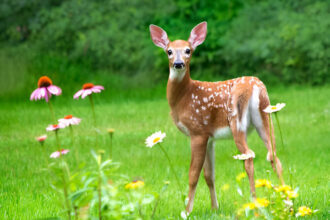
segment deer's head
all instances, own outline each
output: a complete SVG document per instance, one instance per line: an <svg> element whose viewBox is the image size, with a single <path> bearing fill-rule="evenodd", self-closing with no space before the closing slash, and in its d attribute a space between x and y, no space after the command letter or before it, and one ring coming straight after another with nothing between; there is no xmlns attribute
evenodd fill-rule
<svg viewBox="0 0 330 220"><path fill-rule="evenodd" d="M191 55L198 45L202 44L205 39L207 31L207 22L202 22L193 28L190 34L188 41L182 40L176 40L171 42L168 37L166 32L161 28L155 25L150 25L150 29L151 37L155 45L164 49L168 56L169 61L170 73L170 79L176 79L180 81L183 77L186 71L186 67L189 66Z"/></svg>

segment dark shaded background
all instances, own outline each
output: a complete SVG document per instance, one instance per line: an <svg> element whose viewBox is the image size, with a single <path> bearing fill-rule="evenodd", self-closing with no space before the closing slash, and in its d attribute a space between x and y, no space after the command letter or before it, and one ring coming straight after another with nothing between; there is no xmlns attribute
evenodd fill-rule
<svg viewBox="0 0 330 220"><path fill-rule="evenodd" d="M119 97L140 91L153 95L163 93L164 83L168 75L168 61L162 50L154 46L150 38L148 26L152 23L163 27L167 32L171 40L180 38L187 39L191 30L195 25L204 20L208 22L208 34L205 42L196 50L191 64L192 78L204 80L218 80L236 77L243 75L254 75L259 77L268 85L286 85L290 84L313 85L322 85L330 82L330 75L328 71L330 54L330 1L300 0L282 0L278 1L268 0L259 1L249 0L204 1L168 0L153 1L145 0L41 0L3 0L0 4L0 43L1 47L0 58L1 71L0 98L5 99L21 97L25 99L33 89L39 76L48 75L70 95L84 83L88 81L104 85L113 92L117 92Z"/></svg>

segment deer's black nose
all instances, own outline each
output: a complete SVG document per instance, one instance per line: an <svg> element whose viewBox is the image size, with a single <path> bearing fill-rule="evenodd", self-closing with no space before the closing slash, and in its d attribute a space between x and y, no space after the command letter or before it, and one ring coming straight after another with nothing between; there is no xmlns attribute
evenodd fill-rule
<svg viewBox="0 0 330 220"><path fill-rule="evenodd" d="M175 62L173 66L175 67L173 68L180 69L184 67L184 63L182 62Z"/></svg>

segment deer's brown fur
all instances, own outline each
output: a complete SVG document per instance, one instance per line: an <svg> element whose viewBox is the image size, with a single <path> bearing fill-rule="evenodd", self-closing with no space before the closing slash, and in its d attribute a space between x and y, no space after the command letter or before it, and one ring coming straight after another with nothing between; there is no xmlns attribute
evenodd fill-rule
<svg viewBox="0 0 330 220"><path fill-rule="evenodd" d="M191 33L188 41L181 40L177 40L170 42L165 31L159 27L154 25L150 25L150 30L152 39L156 45L162 48L168 53L170 74L167 86L167 97L171 110L171 115L176 126L184 133L191 138L191 161L189 173L189 199L187 207L188 212L192 211L194 198L196 187L201 170L204 166L204 176L210 191L212 208L218 207L214 183L215 178L214 167L214 140L232 136L239 151L250 156L244 162L246 171L248 175L252 195L255 196L254 173L253 163L254 153L249 148L246 140L248 132L254 126L268 150L267 159L270 160L273 168L277 173L282 182L282 168L279 159L275 157L277 166L277 170L275 167L270 139L272 137L275 144L274 134L270 137L269 132L269 119L267 114L263 111L270 103L265 85L257 77L241 77L224 81L214 82L203 82L190 79L190 59L193 52L204 40L206 36L206 22L202 22L193 29Z"/></svg>

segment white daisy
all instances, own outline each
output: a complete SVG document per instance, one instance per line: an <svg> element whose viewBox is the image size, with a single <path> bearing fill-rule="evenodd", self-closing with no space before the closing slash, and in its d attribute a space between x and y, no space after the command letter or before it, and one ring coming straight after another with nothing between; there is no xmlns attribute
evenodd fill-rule
<svg viewBox="0 0 330 220"><path fill-rule="evenodd" d="M263 111L267 113L270 113L277 112L284 108L286 105L285 103L278 103L274 106L270 105L266 107Z"/></svg>
<svg viewBox="0 0 330 220"><path fill-rule="evenodd" d="M251 158L255 158L255 154L254 152L250 150L250 152L246 154L240 154L233 156L234 159L241 160L246 160Z"/></svg>
<svg viewBox="0 0 330 220"><path fill-rule="evenodd" d="M190 214L186 211L182 211L181 214L181 218L183 219L187 219L189 215Z"/></svg>
<svg viewBox="0 0 330 220"><path fill-rule="evenodd" d="M145 142L146 146L151 148L152 147L158 143L162 142L162 140L166 137L166 133L161 133L163 132L160 131L156 132L147 138Z"/></svg>

